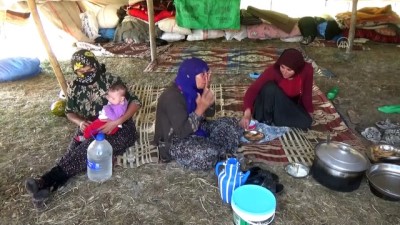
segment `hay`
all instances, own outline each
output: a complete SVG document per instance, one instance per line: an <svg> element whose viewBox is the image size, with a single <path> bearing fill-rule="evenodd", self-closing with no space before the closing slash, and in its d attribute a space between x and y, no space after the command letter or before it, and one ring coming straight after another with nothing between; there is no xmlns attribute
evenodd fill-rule
<svg viewBox="0 0 400 225"><path fill-rule="evenodd" d="M23 182L27 177L39 175L51 167L65 150L75 128L66 118L53 116L48 108L58 97L59 89L48 63L43 64L44 73L32 79L8 83L0 83L0 128L0 171L1 175L0 184L0 215L3 224L170 224L232 224L232 213L230 207L223 204L219 196L214 172L196 172L183 169L174 163L164 164L149 164L133 169L115 168L112 179L102 184L93 183L88 181L85 174L72 178L62 189L54 194L45 211L39 212L33 209L30 197L24 190ZM400 224L399 203L385 201L370 194L367 183L363 181L359 189L351 193L333 192L318 184L310 177L303 179L295 179L285 174L282 166L262 166L276 173L285 187L284 192L278 196L278 205L275 224ZM339 85L341 102L336 108L343 116L349 107L355 107L362 118L361 127L370 125L388 116L393 122L399 119L394 115L383 115L375 110L377 106L391 103L398 98L398 89L400 82L396 76L400 70L397 60L397 53L391 45L371 45L370 51L358 51L354 61L345 62L335 58L338 48L305 48L306 52L322 66L332 70L338 77L329 79L321 77L315 79L317 85L324 91L335 85ZM175 74L148 74L144 76L142 72L148 63L146 60L100 58L101 62L106 63L108 69L114 71L130 83L167 85ZM269 41L224 42L214 41L195 43L201 45L209 45L230 44L234 45L261 44L273 44L277 47L296 46L292 44ZM245 74L234 76L220 76L214 73L213 82L227 84L248 83L252 80ZM72 77L68 62L59 62L68 80Z"/></svg>

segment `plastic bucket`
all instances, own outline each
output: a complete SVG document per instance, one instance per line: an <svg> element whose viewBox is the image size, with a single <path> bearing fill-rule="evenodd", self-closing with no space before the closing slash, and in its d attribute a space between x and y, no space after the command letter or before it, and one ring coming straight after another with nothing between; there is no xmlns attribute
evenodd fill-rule
<svg viewBox="0 0 400 225"><path fill-rule="evenodd" d="M232 195L231 204L233 211L233 219L235 225L266 225L271 223L274 219L276 207L276 199L273 193L267 189L261 186L257 185L244 185L239 187L234 191Z"/></svg>

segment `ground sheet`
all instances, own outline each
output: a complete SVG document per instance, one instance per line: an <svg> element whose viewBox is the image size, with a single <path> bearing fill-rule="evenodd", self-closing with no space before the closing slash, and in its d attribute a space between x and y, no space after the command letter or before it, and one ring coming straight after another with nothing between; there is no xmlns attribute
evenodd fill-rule
<svg viewBox="0 0 400 225"><path fill-rule="evenodd" d="M346 125L331 103L315 84L313 90L313 103L315 110L313 117L314 121L311 130L305 131L294 129L277 139L260 144L244 144L239 148L238 152L244 154L250 161L271 164L285 165L290 162L301 162L310 166L314 158L314 148L317 143L325 141L329 133L331 140L343 142L348 144L359 150L363 151L363 145L357 136ZM133 86L132 90L142 101L143 105L135 119L139 137L138 142L132 147L122 156L118 158L118 164L124 167L136 167L148 163L158 163L158 152L156 147L151 144L154 134L155 112L158 98L164 89L163 87L153 86ZM227 116L240 118L242 114L241 108L242 104L242 98L246 90L247 86L243 85L211 85L216 95L216 113L215 117Z"/></svg>
<svg viewBox="0 0 400 225"><path fill-rule="evenodd" d="M84 49L92 51L96 56L111 57L115 57L138 58L145 58L147 59L151 57L151 51L148 43L120 43L110 42L101 44L97 44L82 42L76 42L76 47L80 49ZM160 54L167 50L171 45L165 45L163 46L158 46L156 49L158 54Z"/></svg>
<svg viewBox="0 0 400 225"><path fill-rule="evenodd" d="M261 73L270 65L276 61L284 49L269 46L249 47L232 47L228 46L216 47L211 48L198 46L177 46L173 45L160 55L158 56L157 60L152 62L145 68L144 72L167 73L177 73L180 64L184 59L192 57L197 57L206 61L213 74L247 74L253 72ZM314 69L314 76L333 76L333 74L327 70L318 66L315 61L308 57L300 47L299 49L303 54L307 62L311 63Z"/></svg>

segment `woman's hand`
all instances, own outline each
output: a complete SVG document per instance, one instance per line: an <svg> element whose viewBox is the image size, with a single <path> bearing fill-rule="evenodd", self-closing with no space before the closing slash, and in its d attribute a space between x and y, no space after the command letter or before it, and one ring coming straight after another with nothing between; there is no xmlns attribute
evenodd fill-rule
<svg viewBox="0 0 400 225"><path fill-rule="evenodd" d="M199 93L196 99L196 104L197 106L195 110L195 113L200 116L203 115L206 110L213 104L215 100L215 96L213 91L210 89L206 87L206 89L205 87L201 96Z"/></svg>
<svg viewBox="0 0 400 225"><path fill-rule="evenodd" d="M241 120L240 119L239 125L244 129L248 129L248 127L252 117L251 115L251 111L250 109L246 109Z"/></svg>
<svg viewBox="0 0 400 225"><path fill-rule="evenodd" d="M83 120L79 123L79 127L81 131L84 131L88 125L89 126L91 123L91 121L87 121Z"/></svg>
<svg viewBox="0 0 400 225"><path fill-rule="evenodd" d="M119 124L117 120L114 121L108 120L107 121L104 125L99 128L99 131L105 134L110 134L110 132L116 128Z"/></svg>

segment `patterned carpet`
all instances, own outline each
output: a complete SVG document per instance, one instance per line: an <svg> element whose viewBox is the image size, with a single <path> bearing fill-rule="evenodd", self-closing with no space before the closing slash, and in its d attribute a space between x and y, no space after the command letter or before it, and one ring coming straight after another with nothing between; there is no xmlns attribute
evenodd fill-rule
<svg viewBox="0 0 400 225"><path fill-rule="evenodd" d="M284 49L280 49L275 47L266 46L256 47L215 47L211 48L196 46L188 46L184 47L180 46L175 46L173 45L160 55L158 55L157 61L152 62L145 68L144 72L169 73L176 73L181 62L186 58L195 57L201 58L207 62L213 74L247 74L251 72L263 72L265 68L274 63ZM325 76L330 77L335 76L328 70L318 66L316 62L305 54L301 48L297 48L303 53L306 61L312 64L315 76Z"/></svg>
<svg viewBox="0 0 400 225"><path fill-rule="evenodd" d="M277 139L261 144L244 144L238 151L242 153L249 159L254 162L259 162L269 164L285 165L289 162L301 162L307 165L311 165L314 157L314 148L316 144L322 141L326 141L329 132L332 141L340 141L349 144L358 150L362 151L364 147L356 135L348 128L339 115L332 104L325 96L315 84L313 90L313 103L315 108L314 117L314 122L311 130L305 131L294 129ZM163 87L151 86L134 86L130 89L142 100L143 105L136 117L136 124L139 134L139 141L122 156L118 158L117 163L124 167L136 167L148 163L158 163L158 152L156 147L150 144L153 138L154 132L155 111L158 97L163 92ZM229 116L232 117L241 117L242 98L247 88L245 85L211 85L216 95L216 107L217 111L215 117Z"/></svg>
<svg viewBox="0 0 400 225"><path fill-rule="evenodd" d="M110 42L102 44L95 44L83 42L76 42L77 48L82 49L91 50L96 56L111 57L139 58L151 58L151 52L150 48L147 43L137 43L139 44L131 43L120 43ZM156 49L158 54L160 54L167 50L171 45L165 45L163 46L158 46Z"/></svg>
<svg viewBox="0 0 400 225"><path fill-rule="evenodd" d="M176 73L180 63L186 58L197 57L206 61L214 74L237 74L240 72L252 72L256 71L261 72L269 65L275 62L281 51L274 47L267 47L253 48L253 49L237 47L238 48L218 47L208 48L196 46L183 47L177 46L172 46L168 51L158 57L157 63L150 63L144 72L169 72Z"/></svg>

